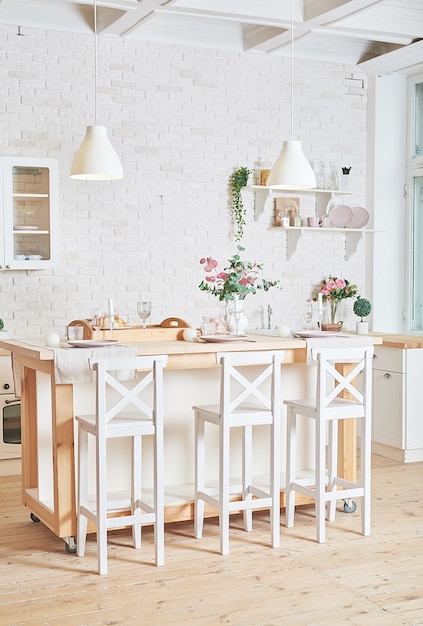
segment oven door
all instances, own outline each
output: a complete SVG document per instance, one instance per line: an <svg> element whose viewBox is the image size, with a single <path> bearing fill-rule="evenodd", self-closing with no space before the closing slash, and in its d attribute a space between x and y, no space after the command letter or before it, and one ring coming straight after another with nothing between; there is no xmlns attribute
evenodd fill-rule
<svg viewBox="0 0 423 626"><path fill-rule="evenodd" d="M0 459L10 459L21 458L21 408L20 399L15 397L14 394L0 394L0 410L1 414L0 433Z"/></svg>

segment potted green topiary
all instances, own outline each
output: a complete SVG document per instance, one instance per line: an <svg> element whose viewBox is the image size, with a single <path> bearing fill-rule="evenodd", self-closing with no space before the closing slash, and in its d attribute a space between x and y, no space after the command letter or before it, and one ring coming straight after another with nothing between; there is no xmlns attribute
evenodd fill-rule
<svg viewBox="0 0 423 626"><path fill-rule="evenodd" d="M356 323L356 330L357 334L368 334L368 322L364 322L363 318L368 316L371 311L371 304L369 300L358 296L353 306L353 310L356 315L361 318L359 322Z"/></svg>

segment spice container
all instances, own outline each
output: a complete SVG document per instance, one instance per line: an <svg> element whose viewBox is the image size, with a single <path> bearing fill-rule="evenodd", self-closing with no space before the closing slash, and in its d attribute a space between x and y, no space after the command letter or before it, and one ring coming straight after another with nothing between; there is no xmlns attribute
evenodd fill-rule
<svg viewBox="0 0 423 626"><path fill-rule="evenodd" d="M261 186L265 186L267 185L267 181L271 171L269 162L263 162L262 167L260 171L260 184Z"/></svg>

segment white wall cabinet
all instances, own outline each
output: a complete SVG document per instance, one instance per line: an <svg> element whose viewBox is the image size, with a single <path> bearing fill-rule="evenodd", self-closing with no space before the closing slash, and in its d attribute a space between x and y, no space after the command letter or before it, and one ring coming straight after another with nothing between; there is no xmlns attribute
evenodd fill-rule
<svg viewBox="0 0 423 626"><path fill-rule="evenodd" d="M0 270L41 269L55 266L57 261L57 216L58 212L57 189L57 162L53 159L17 157L1 157L0 162L3 191L3 209L2 213L3 233L0 237Z"/></svg>
<svg viewBox="0 0 423 626"><path fill-rule="evenodd" d="M372 448L375 453L403 462L423 461L423 409L421 401L421 375L423 364L423 348L406 349L376 346L373 367L373 438Z"/></svg>

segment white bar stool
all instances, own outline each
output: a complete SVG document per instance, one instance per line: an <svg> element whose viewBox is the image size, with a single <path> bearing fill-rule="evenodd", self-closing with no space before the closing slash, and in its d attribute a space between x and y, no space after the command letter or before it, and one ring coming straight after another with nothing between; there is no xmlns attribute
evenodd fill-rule
<svg viewBox="0 0 423 626"><path fill-rule="evenodd" d="M220 404L193 407L195 414L195 489L194 528L196 538L202 538L205 502L218 509L220 529L220 551L222 555L229 553L229 516L232 511L243 511L245 531L252 531L252 509L269 508L271 513L271 547L280 547L280 426L281 404L280 390L281 380L281 365L284 355L283 351L265 351L263 352L237 352L217 353L216 362L221 365ZM269 453L270 483L268 492L253 485L252 472L253 444L252 427L264 424L270 425L270 446ZM205 423L213 424L219 428L219 472L218 487L207 487L205 483L205 458L206 454ZM230 436L231 428L242 427L242 484L230 485ZM265 393L260 389L263 383L270 384L270 391ZM253 376L251 366L256 366L259 370L258 375Z"/></svg>
<svg viewBox="0 0 423 626"><path fill-rule="evenodd" d="M315 500L317 535L317 542L325 543L325 511L327 507L327 521L334 521L336 500L361 497L362 535L370 535L371 434L372 358L374 347L341 347L329 349L316 348L312 350L312 358L317 361L317 385L315 398L283 401L287 408L286 520L287 527L294 526L295 494L297 492ZM352 418L360 419L361 461L360 479L355 482L337 476L338 420ZM296 419L298 414L315 420L315 474L310 478L296 478ZM361 373L358 389L353 383L354 379ZM328 429L327 464L326 461L326 445L327 431ZM345 372L345 364L352 364L347 367Z"/></svg>
<svg viewBox="0 0 423 626"><path fill-rule="evenodd" d="M88 519L96 525L97 537L98 574L107 574L107 530L120 527L132 526L134 548L141 548L141 524L154 524L156 566L164 565L164 495L163 464L163 369L168 361L166 355L127 358L108 358L90 363L96 374L96 414L75 416L78 426L78 486L77 509L77 554L82 557L85 553ZM107 494L107 460L106 443L109 439L129 437L132 442L131 475L131 497L110 501ZM153 505L142 499L141 469L142 463L142 437L147 435L153 436L154 460L154 484ZM94 502L89 501L88 490L88 443L89 435L95 438L96 493ZM140 376L125 386L118 377L136 377L137 371ZM131 513L108 518L109 511L127 511Z"/></svg>

